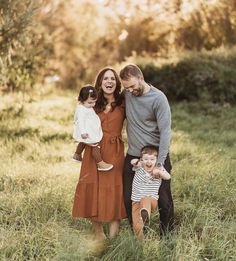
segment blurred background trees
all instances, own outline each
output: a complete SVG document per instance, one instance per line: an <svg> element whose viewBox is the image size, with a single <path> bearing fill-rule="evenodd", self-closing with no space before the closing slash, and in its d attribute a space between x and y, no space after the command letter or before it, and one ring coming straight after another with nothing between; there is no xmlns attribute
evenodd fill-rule
<svg viewBox="0 0 236 261"><path fill-rule="evenodd" d="M234 75L233 67L236 54L234 46L236 42L236 0L172 0L132 0L126 1L104 0L66 0L39 0L36 5L34 0L2 0L0 4L0 50L1 54L0 63L0 85L3 90L19 90L32 88L38 83L43 83L47 80L56 81L58 86L65 88L76 88L84 83L93 82L98 70L107 65L118 66L126 61L132 61L138 63L143 69L149 80L162 87L172 99L198 99L200 94L210 91L215 88L222 90L229 86L234 98L236 96L235 86L228 76ZM198 56L206 58L208 66L203 66ZM231 102L226 94L221 94L221 101ZM166 75L174 75L166 80ZM225 71L219 74L220 67ZM211 60L216 61L214 66ZM228 48L233 52L227 52ZM221 75L220 79L216 78Z"/></svg>
<svg viewBox="0 0 236 261"><path fill-rule="evenodd" d="M40 74L40 69L44 67L44 61L46 58L43 53L43 49L40 47L41 35L37 30L33 30L34 22L34 16L37 11L37 7L35 6L34 1L28 0L2 0L0 4L0 54L1 52L0 61L0 88L7 91L26 90L31 88L37 81Z"/></svg>

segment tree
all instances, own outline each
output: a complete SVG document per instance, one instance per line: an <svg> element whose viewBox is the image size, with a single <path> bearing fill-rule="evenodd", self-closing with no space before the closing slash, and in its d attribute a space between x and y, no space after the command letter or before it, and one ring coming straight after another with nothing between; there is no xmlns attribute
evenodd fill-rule
<svg viewBox="0 0 236 261"><path fill-rule="evenodd" d="M44 64L41 58L39 59L41 55L40 42L40 35L32 29L33 19L38 9L33 0L2 0L0 4L0 11L1 15L0 26L0 84L1 89L6 91L13 90L21 90L25 91L33 86L35 83L40 69Z"/></svg>

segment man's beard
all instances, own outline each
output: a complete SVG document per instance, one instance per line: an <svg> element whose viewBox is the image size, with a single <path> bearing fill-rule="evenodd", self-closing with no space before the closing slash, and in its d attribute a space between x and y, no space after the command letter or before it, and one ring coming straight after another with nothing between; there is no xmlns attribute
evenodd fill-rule
<svg viewBox="0 0 236 261"><path fill-rule="evenodd" d="M139 84L139 89L133 91L132 94L133 95L137 97L142 96L144 91L144 88L140 82Z"/></svg>

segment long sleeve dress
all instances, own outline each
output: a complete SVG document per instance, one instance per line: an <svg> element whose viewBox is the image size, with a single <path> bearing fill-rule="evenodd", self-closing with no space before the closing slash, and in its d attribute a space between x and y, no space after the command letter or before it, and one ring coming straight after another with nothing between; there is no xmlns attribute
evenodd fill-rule
<svg viewBox="0 0 236 261"><path fill-rule="evenodd" d="M102 222L108 222L125 218L126 214L123 199L123 193L122 176L124 160L124 145L121 134L125 116L124 107L122 106L117 106L114 110L107 113L103 112L99 113L98 115L101 121L103 133L103 137L100 143L101 147L101 154L104 161L114 165L113 169L109 171L98 171L96 164L92 156L91 147L86 146L84 153L83 158L79 180L76 188L72 213L74 217L90 218L95 221Z"/></svg>

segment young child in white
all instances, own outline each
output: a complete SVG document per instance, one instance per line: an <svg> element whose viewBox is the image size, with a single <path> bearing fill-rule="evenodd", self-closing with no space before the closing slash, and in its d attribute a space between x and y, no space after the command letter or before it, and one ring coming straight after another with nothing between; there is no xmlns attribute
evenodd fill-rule
<svg viewBox="0 0 236 261"><path fill-rule="evenodd" d="M131 197L132 201L132 212L133 226L134 232L138 238L142 239L147 228L149 224L150 215L151 211L156 210L159 196L158 194L162 179L166 180L170 179L170 175L165 169L162 165L156 165L158 153L157 147L151 145L147 145L141 149L141 156L140 160L136 159L131 160L135 174L132 185L132 193Z"/></svg>
<svg viewBox="0 0 236 261"><path fill-rule="evenodd" d="M93 108L95 106L97 98L97 93L94 87L90 85L88 85L81 88L78 99L79 103L77 106L74 116L74 129L73 138L79 143L74 154L73 159L80 162L82 161L82 153L86 145L92 146L92 154L94 159L97 164L98 170L103 171L108 171L113 168L113 165L107 163L103 161L101 156L99 143L101 140L103 135L100 120L98 116L95 112Z"/></svg>

